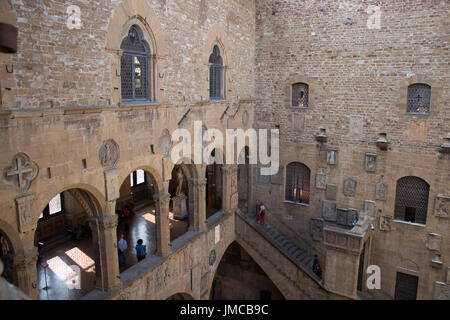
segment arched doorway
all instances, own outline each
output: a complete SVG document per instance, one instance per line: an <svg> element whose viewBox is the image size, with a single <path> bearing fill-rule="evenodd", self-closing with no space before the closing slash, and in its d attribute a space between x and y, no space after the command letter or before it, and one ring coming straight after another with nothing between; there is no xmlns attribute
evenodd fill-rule
<svg viewBox="0 0 450 320"><path fill-rule="evenodd" d="M172 178L169 184L169 191L171 198L169 210L170 242L173 241L188 231L189 227L189 212L192 210L189 206L189 201L192 196L188 187L187 178L192 176L189 166L184 164L178 164L180 165L175 165L172 171Z"/></svg>
<svg viewBox="0 0 450 320"><path fill-rule="evenodd" d="M282 300L284 297L272 281L251 257L237 242L233 242L228 248L224 254L217 269L213 282L210 294L210 300Z"/></svg>
<svg viewBox="0 0 450 320"><path fill-rule="evenodd" d="M214 214L222 208L222 177L221 168L223 161L221 163L217 163L215 160L213 164L207 165L206 170L205 177L207 182L206 187L206 218L208 218ZM211 152L211 156L215 158L216 156L216 148Z"/></svg>
<svg viewBox="0 0 450 320"><path fill-rule="evenodd" d="M124 180L119 189L120 195L116 202L116 213L118 216L118 223L117 232L119 252L119 268L121 273L133 265L139 262L137 256L136 247L139 240L142 240L142 245L145 246L146 258L156 253L156 210L155 201L153 197L157 192L156 181L150 172L143 169L138 169L134 171ZM120 250L123 249L123 241L119 240L123 237L126 244L126 249L122 256Z"/></svg>
<svg viewBox="0 0 450 320"><path fill-rule="evenodd" d="M88 192L81 189L68 189L54 196L42 211L38 221L35 236L35 244L38 248L39 253L37 267L39 295L41 300L69 300L78 299L94 289L96 282L96 273L99 269L98 254L98 243L93 238L89 222L89 218L97 215L99 206L94 197Z"/></svg>

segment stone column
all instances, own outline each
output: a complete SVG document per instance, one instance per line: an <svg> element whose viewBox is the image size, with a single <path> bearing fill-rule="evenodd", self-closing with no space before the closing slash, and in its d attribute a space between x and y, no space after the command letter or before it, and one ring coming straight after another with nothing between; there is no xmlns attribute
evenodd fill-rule
<svg viewBox="0 0 450 320"><path fill-rule="evenodd" d="M157 255L162 256L166 256L171 253L170 242L169 212L170 194L168 193L161 195L155 195L153 196L156 201L156 210L157 208L156 217L156 227Z"/></svg>
<svg viewBox="0 0 450 320"><path fill-rule="evenodd" d="M222 193L222 210L225 212L231 212L237 209L238 203L237 181L238 167L237 165L228 165L221 167L222 171L222 177L223 181L222 186L223 186Z"/></svg>
<svg viewBox="0 0 450 320"><path fill-rule="evenodd" d="M12 261L13 267L13 283L22 290L22 292L32 299L39 299L38 281L37 272L37 264L38 251L35 246L31 251L21 254L17 254L10 257Z"/></svg>
<svg viewBox="0 0 450 320"><path fill-rule="evenodd" d="M93 217L88 220L89 221L92 232L96 265L96 287L103 291L111 291L119 289L121 287L119 266L118 264L117 229L118 222L117 215L115 215L115 201L108 201L106 208L106 216L102 217Z"/></svg>
<svg viewBox="0 0 450 320"><path fill-rule="evenodd" d="M188 178L189 194L189 231L202 232L206 230L206 190L207 178Z"/></svg>

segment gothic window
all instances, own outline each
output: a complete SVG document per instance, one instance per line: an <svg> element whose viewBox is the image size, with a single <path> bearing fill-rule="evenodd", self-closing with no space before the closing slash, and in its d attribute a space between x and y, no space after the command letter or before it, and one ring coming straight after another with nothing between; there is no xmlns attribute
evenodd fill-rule
<svg viewBox="0 0 450 320"><path fill-rule="evenodd" d="M423 84L417 83L419 84L413 84L408 87L408 98L407 113L422 113L427 114L430 110L430 106L431 88L428 84Z"/></svg>
<svg viewBox="0 0 450 320"><path fill-rule="evenodd" d="M129 30L128 35L123 40L120 47L123 51L121 59L121 92L123 101L149 100L149 72L148 59L150 51L145 42L143 41L141 33L137 26L133 25Z"/></svg>
<svg viewBox="0 0 450 320"><path fill-rule="evenodd" d="M209 57L210 69L209 82L210 80L210 99L222 99L222 83L223 81L222 76L223 66L223 62L218 45L214 46L213 51Z"/></svg>
<svg viewBox="0 0 450 320"><path fill-rule="evenodd" d="M297 163L295 162L288 165L286 171L286 201L292 201L298 203L309 204L310 192L310 169L302 163Z"/></svg>
<svg viewBox="0 0 450 320"><path fill-rule="evenodd" d="M428 183L417 177L410 176L399 179L397 183L395 206L395 219L401 220L414 223L426 224L427 209L430 187Z"/></svg>
<svg viewBox="0 0 450 320"><path fill-rule="evenodd" d="M292 106L297 107L308 107L308 103L309 87L307 84L303 83L296 83L292 85Z"/></svg>

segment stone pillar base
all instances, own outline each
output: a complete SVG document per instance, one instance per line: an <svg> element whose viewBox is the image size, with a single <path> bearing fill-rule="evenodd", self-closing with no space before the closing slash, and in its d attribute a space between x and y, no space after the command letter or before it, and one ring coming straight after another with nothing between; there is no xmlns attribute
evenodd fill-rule
<svg viewBox="0 0 450 320"><path fill-rule="evenodd" d="M173 198L172 197L174 218L178 220L183 220L187 218L188 214L186 202L187 196L183 194L182 194Z"/></svg>

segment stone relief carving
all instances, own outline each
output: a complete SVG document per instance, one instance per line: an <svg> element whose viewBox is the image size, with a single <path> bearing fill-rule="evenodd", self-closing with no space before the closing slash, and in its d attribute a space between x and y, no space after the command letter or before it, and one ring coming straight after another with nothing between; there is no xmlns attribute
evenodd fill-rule
<svg viewBox="0 0 450 320"><path fill-rule="evenodd" d="M444 218L448 218L449 217L450 207L450 196L438 195L437 196L435 202L435 208L434 215L438 217Z"/></svg>
<svg viewBox="0 0 450 320"><path fill-rule="evenodd" d="M368 172L375 172L376 170L376 159L377 155L372 153L366 153L365 156L365 170Z"/></svg>
<svg viewBox="0 0 450 320"><path fill-rule="evenodd" d="M328 149L327 152L327 163L331 165L336 165L338 161L338 150L336 149Z"/></svg>
<svg viewBox="0 0 450 320"><path fill-rule="evenodd" d="M320 218L312 218L310 221L310 233L311 237L315 240L318 240L323 239L323 234L324 220Z"/></svg>
<svg viewBox="0 0 450 320"><path fill-rule="evenodd" d="M292 125L294 129L298 132L303 132L305 127L305 115L303 114L298 114L296 113L292 115Z"/></svg>
<svg viewBox="0 0 450 320"><path fill-rule="evenodd" d="M354 196L356 192L356 186L357 182L353 179L351 178L347 178L344 182L343 188L343 192L345 196Z"/></svg>
<svg viewBox="0 0 450 320"><path fill-rule="evenodd" d="M336 217L337 215L336 222L339 224L345 226L347 225L347 220L348 210L343 208L337 208Z"/></svg>
<svg viewBox="0 0 450 320"><path fill-rule="evenodd" d="M28 191L30 187L32 182L37 178L39 170L38 166L24 153L17 153L13 158L11 162L11 166L4 169L3 172L3 179L9 184L13 184L16 188L17 193L24 193Z"/></svg>
<svg viewBox="0 0 450 320"><path fill-rule="evenodd" d="M119 147L117 144L114 140L110 139L110 140L105 141L102 145L99 150L99 161L102 167L107 168L114 168L116 165L119 159Z"/></svg>
<svg viewBox="0 0 450 320"><path fill-rule="evenodd" d="M375 196L376 200L383 200L383 201L387 200L387 194L388 186L384 183L381 180L380 182L376 184L375 192Z"/></svg>
<svg viewBox="0 0 450 320"><path fill-rule="evenodd" d="M167 157L169 153L169 151L172 145L172 142L170 134L168 130L166 129L164 129L158 141L158 147L159 151L163 154L163 157Z"/></svg>
<svg viewBox="0 0 450 320"><path fill-rule="evenodd" d="M15 199L17 212L18 216L18 222L19 232L23 233L31 231L36 227L36 222L33 216L32 211L32 205L35 199L34 193L30 195L26 195Z"/></svg>
<svg viewBox="0 0 450 320"><path fill-rule="evenodd" d="M316 173L316 188L321 189L325 189L326 187L326 175L322 173L318 173L317 175Z"/></svg>
<svg viewBox="0 0 450 320"><path fill-rule="evenodd" d="M391 229L391 225L392 217L386 216L380 216L379 225L379 229L382 231L390 231Z"/></svg>
<svg viewBox="0 0 450 320"><path fill-rule="evenodd" d="M427 241L426 246L429 250L440 252L441 246L442 236L439 234L434 233L430 233L429 232Z"/></svg>

